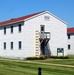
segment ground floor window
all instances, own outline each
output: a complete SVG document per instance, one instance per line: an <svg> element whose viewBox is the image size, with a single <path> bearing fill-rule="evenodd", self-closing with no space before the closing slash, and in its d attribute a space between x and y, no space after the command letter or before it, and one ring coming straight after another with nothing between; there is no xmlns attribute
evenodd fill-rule
<svg viewBox="0 0 74 75"><path fill-rule="evenodd" d="M6 42L4 42L4 51L6 48Z"/></svg>
<svg viewBox="0 0 74 75"><path fill-rule="evenodd" d="M11 49L13 49L13 42L11 42Z"/></svg>
<svg viewBox="0 0 74 75"><path fill-rule="evenodd" d="M21 48L22 50L22 42L20 40L18 44L20 50Z"/></svg>
<svg viewBox="0 0 74 75"><path fill-rule="evenodd" d="M71 48L70 44L69 46L68 44L68 50L72 49Z"/></svg>
<svg viewBox="0 0 74 75"><path fill-rule="evenodd" d="M15 48L16 46L18 50L21 50L22 48L22 41L17 41L17 44L15 44L13 43L15 42L10 42L10 44L5 44L8 42L3 42L3 47L5 51L7 45L8 45L7 49L9 46L12 51L14 47L14 44L15 46Z"/></svg>

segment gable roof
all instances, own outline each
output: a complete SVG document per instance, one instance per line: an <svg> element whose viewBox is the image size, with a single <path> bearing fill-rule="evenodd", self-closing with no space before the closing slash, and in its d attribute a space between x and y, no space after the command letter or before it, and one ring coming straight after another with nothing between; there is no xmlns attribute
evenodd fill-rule
<svg viewBox="0 0 74 75"><path fill-rule="evenodd" d="M74 33L74 28L67 28L67 33Z"/></svg>
<svg viewBox="0 0 74 75"><path fill-rule="evenodd" d="M44 11L32 14L25 16L17 18L13 18L13 19L1 22L0 21L0 26L4 26L5 25L14 23L23 21L28 18L32 17L39 14L43 12Z"/></svg>
<svg viewBox="0 0 74 75"><path fill-rule="evenodd" d="M48 13L57 19L66 24L68 24L62 20L51 13L47 11L43 11L41 12L40 12L32 14L25 16L17 18L13 18L13 19L1 22L0 21L0 26L4 26L10 24L20 22L28 19L38 15L41 14Z"/></svg>

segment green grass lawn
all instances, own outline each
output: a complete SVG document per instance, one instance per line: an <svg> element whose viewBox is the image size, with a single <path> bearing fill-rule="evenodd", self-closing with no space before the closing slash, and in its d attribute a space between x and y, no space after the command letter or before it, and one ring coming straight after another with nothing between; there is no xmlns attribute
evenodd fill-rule
<svg viewBox="0 0 74 75"><path fill-rule="evenodd" d="M74 67L74 56L69 56L69 59L52 59L40 60L32 60L35 62L40 62L49 63L58 64L69 65L73 65Z"/></svg>
<svg viewBox="0 0 74 75"><path fill-rule="evenodd" d="M71 59L74 59L74 55L69 55L70 60Z"/></svg>
<svg viewBox="0 0 74 75"><path fill-rule="evenodd" d="M73 65L74 67L74 60L64 59L48 59L46 60L34 60L34 62L38 62L49 63L58 64L69 65Z"/></svg>
<svg viewBox="0 0 74 75"><path fill-rule="evenodd" d="M5 60L7 59L3 60L0 60L0 75L38 75L37 71L38 72L37 68L38 70L38 67L41 67L42 69L42 75L74 75L74 67L66 67L56 66L52 66L40 64L35 64L37 63L33 64L35 63L23 62L18 62L20 61L15 62L15 60L13 61L9 61L10 59ZM67 59L59 60L52 59L48 60L43 60L41 61L41 60L37 62L47 62L48 64L48 62L55 63L53 62L60 63L62 61L63 61L62 64L65 64L64 60L65 61L69 60ZM74 65L72 62L74 61L72 60L71 60L67 63L70 63L70 65Z"/></svg>

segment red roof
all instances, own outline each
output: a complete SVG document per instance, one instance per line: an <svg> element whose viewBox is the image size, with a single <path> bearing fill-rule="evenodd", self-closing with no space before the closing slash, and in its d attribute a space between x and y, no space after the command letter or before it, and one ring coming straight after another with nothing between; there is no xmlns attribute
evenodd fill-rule
<svg viewBox="0 0 74 75"><path fill-rule="evenodd" d="M23 21L28 18L32 17L43 12L44 11L32 14L25 16L17 18L16 18L9 20L1 22L0 21L0 26L4 26L5 25L14 23L18 22Z"/></svg>
<svg viewBox="0 0 74 75"><path fill-rule="evenodd" d="M67 33L74 33L74 28L67 28Z"/></svg>

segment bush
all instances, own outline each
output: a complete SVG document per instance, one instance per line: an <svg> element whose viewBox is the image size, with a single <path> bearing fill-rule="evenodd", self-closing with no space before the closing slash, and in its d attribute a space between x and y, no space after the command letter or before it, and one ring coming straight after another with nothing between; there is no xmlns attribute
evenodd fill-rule
<svg viewBox="0 0 74 75"><path fill-rule="evenodd" d="M26 60L44 60L45 58L45 56L43 55L39 55L41 56L31 57L27 57Z"/></svg>
<svg viewBox="0 0 74 75"><path fill-rule="evenodd" d="M66 56L50 56L50 58L59 59L68 59L70 57Z"/></svg>

